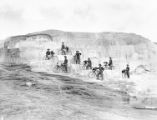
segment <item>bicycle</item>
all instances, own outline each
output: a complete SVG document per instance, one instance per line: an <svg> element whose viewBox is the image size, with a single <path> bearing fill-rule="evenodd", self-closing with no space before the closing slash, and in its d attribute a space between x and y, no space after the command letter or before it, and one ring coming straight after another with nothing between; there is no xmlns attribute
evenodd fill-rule
<svg viewBox="0 0 157 120"><path fill-rule="evenodd" d="M101 75L99 69L94 68L89 72L88 77L91 78L97 78L99 81L99 79L103 80L103 72Z"/></svg>
<svg viewBox="0 0 157 120"><path fill-rule="evenodd" d="M88 77L91 78L95 78L96 76L96 71L93 70L89 72Z"/></svg>
<svg viewBox="0 0 157 120"><path fill-rule="evenodd" d="M81 66L81 70L87 70L86 67L87 69L87 65L83 64L79 65Z"/></svg>
<svg viewBox="0 0 157 120"><path fill-rule="evenodd" d="M50 60L51 59L51 55L46 55L45 57L44 55L44 60Z"/></svg>
<svg viewBox="0 0 157 120"><path fill-rule="evenodd" d="M88 77L91 78L95 78L97 76L98 70L94 68L89 72Z"/></svg>
<svg viewBox="0 0 157 120"><path fill-rule="evenodd" d="M72 51L70 50L67 51L66 49L58 49L57 52L58 55L72 55Z"/></svg>
<svg viewBox="0 0 157 120"><path fill-rule="evenodd" d="M60 64L57 64L54 69L55 69L55 72L65 72L65 66L62 64L58 65Z"/></svg>
<svg viewBox="0 0 157 120"><path fill-rule="evenodd" d="M122 72L122 78L129 78L129 72L125 69L124 69L120 72Z"/></svg>
<svg viewBox="0 0 157 120"><path fill-rule="evenodd" d="M114 70L116 68L114 66L104 65L104 70Z"/></svg>
<svg viewBox="0 0 157 120"><path fill-rule="evenodd" d="M67 66L67 72L66 70L65 66L66 67L63 63L59 64L57 62L57 64L54 69L54 72L61 73L68 73L66 72L70 73L71 71L71 67Z"/></svg>

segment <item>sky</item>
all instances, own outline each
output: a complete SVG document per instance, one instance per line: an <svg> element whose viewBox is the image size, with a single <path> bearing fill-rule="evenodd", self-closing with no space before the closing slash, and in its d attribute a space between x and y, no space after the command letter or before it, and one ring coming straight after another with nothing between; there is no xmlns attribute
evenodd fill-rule
<svg viewBox="0 0 157 120"><path fill-rule="evenodd" d="M143 36L157 43L157 34L156 36L157 28L157 11L156 0L0 0L0 39L3 39L9 36L24 34L39 31L50 29L54 29L66 31L85 32L120 32L135 33Z"/></svg>

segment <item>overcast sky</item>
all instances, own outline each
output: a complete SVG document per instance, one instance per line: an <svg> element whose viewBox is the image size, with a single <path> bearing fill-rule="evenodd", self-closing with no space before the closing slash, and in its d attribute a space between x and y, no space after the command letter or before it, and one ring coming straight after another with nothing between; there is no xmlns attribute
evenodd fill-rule
<svg viewBox="0 0 157 120"><path fill-rule="evenodd" d="M68 31L95 32L111 31L118 32L131 32L139 34L145 37L157 42L157 34L156 36L157 28L157 4L156 0L0 0L0 40L8 36L22 34L49 29L55 29Z"/></svg>

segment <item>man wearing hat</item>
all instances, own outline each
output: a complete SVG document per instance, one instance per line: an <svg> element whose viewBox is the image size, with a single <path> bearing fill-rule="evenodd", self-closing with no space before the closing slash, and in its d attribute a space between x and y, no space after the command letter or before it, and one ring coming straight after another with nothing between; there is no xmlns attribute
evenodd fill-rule
<svg viewBox="0 0 157 120"><path fill-rule="evenodd" d="M75 55L76 59L76 64L80 64L80 59L81 53L78 51L77 50Z"/></svg>
<svg viewBox="0 0 157 120"><path fill-rule="evenodd" d="M64 61L63 65L64 65L65 72L68 72L68 61L67 56L64 56Z"/></svg>
<svg viewBox="0 0 157 120"><path fill-rule="evenodd" d="M49 59L50 53L51 55L50 49L47 49L46 55L46 59L48 59L49 61L50 57Z"/></svg>
<svg viewBox="0 0 157 120"><path fill-rule="evenodd" d="M98 68L97 69L98 71L97 76L96 74L98 81L101 75L101 77L102 81L103 79L103 73L104 69L100 63Z"/></svg>
<svg viewBox="0 0 157 120"><path fill-rule="evenodd" d="M64 44L64 42L62 42L61 51L63 56L64 55L66 54L65 49L66 51L66 48Z"/></svg>
<svg viewBox="0 0 157 120"><path fill-rule="evenodd" d="M130 77L130 68L128 63L126 69L126 74L129 79Z"/></svg>
<svg viewBox="0 0 157 120"><path fill-rule="evenodd" d="M112 70L113 62L111 57L109 57L109 61L108 65L110 70Z"/></svg>

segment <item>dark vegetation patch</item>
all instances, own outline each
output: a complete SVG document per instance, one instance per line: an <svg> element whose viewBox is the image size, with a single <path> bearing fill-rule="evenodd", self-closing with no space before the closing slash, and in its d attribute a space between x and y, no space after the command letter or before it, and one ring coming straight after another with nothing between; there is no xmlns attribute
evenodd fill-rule
<svg viewBox="0 0 157 120"><path fill-rule="evenodd" d="M59 91L59 89L57 85L48 85L36 84L34 87L35 89L42 90L49 92L52 92Z"/></svg>
<svg viewBox="0 0 157 120"><path fill-rule="evenodd" d="M7 70L11 71L16 70L20 70L31 71L31 67L25 64L13 64L7 65L9 64L4 64L3 67Z"/></svg>
<svg viewBox="0 0 157 120"><path fill-rule="evenodd" d="M67 94L76 95L83 97L90 97L91 98L96 97L96 96L93 91L91 91L85 88L80 87L82 86L77 86L65 85L64 87L63 85L61 89L65 91Z"/></svg>
<svg viewBox="0 0 157 120"><path fill-rule="evenodd" d="M16 89L23 90L29 90L42 91L49 94L64 92L70 95L78 96L82 98L94 100L110 100L110 96L104 96L108 94L109 93L103 94L99 94L99 91L103 93L102 91L110 91L110 90L102 85L101 85L94 83L85 82L79 79L66 76L51 74L46 73L42 72L37 72L39 73L34 72L30 72L30 73L27 71L26 75L28 74L29 76L24 76L25 69L30 68L29 66L25 65L11 65L13 66L8 66L7 69L12 71L11 73L2 78L5 80L14 80L14 86L12 86ZM41 80L47 78L55 78L65 84L60 88L58 85L44 85L36 81L36 82L33 80L37 79ZM32 84L30 87L26 85L26 82L31 82L36 84ZM17 71L14 70L18 70L20 71L20 75ZM23 70L22 73L20 70ZM1 75L0 77L2 77Z"/></svg>
<svg viewBox="0 0 157 120"><path fill-rule="evenodd" d="M22 114L26 112L28 108L24 106L24 104L17 102L14 101L13 103L10 99L9 101L6 101L2 103L0 103L0 110L1 114L14 115L18 114Z"/></svg>
<svg viewBox="0 0 157 120"><path fill-rule="evenodd" d="M0 76L0 79L3 80L16 80L27 81L31 81L31 79L30 78L19 76L10 75L6 76Z"/></svg>
<svg viewBox="0 0 157 120"><path fill-rule="evenodd" d="M55 77L56 79L68 84L73 84L82 85L83 82L85 83L85 82L81 80L80 79L72 78L67 76L52 74L50 74L42 72L37 72L40 73L41 76L50 77Z"/></svg>

